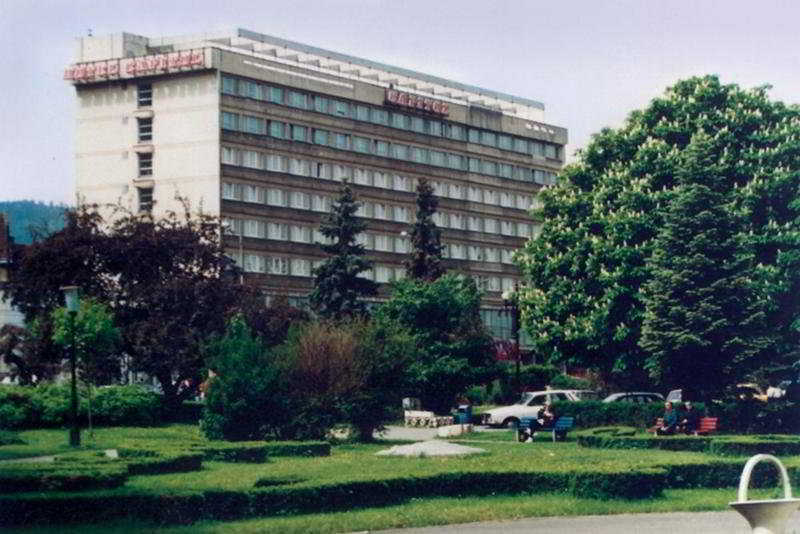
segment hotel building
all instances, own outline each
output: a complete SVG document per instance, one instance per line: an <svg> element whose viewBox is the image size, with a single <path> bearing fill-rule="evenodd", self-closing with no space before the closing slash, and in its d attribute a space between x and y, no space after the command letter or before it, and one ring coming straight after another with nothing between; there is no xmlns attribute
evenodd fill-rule
<svg viewBox="0 0 800 534"><path fill-rule="evenodd" d="M543 103L241 29L229 33L155 38L126 34L77 38L76 61L65 70L64 78L74 86L77 98L77 192L79 203L122 203L133 210L159 212L182 209L177 198L188 199L193 209L222 217L227 223L226 247L243 268L249 281L263 287L266 294L303 298L312 287L311 271L325 257L315 243L323 240L318 227L346 181L353 185L367 229L361 238L375 267L365 275L382 284L403 276L402 262L410 248L408 234L415 215L415 189L419 179L427 178L440 199L436 223L441 227L447 268L474 277L485 291L484 318L498 337L508 337L509 319L501 313L501 293L514 285L520 273L511 260L513 252L540 229L529 213L539 189L553 183L564 160L567 129L545 123Z"/></svg>

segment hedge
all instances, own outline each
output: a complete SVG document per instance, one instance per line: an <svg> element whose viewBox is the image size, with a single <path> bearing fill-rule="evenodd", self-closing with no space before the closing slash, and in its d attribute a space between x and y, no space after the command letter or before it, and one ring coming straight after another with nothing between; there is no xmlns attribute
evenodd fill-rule
<svg viewBox="0 0 800 534"><path fill-rule="evenodd" d="M114 488L122 486L128 478L128 470L126 465L122 463L100 463L92 465L78 465L74 463L44 462L15 462L11 464L4 464L0 470L0 493L15 493L31 491L79 491L91 489Z"/></svg>
<svg viewBox="0 0 800 534"><path fill-rule="evenodd" d="M20 438L15 432L0 430L0 446L8 445L12 445L25 444L25 441Z"/></svg>
<svg viewBox="0 0 800 534"><path fill-rule="evenodd" d="M190 523L199 520L224 520L291 513L332 511L403 502L412 497L439 496L465 496L562 491L581 497L604 498L649 498L661 494L665 484L664 470L652 468L630 470L626 467L618 470L533 472L454 472L422 477L402 477L378 480L347 480L337 483L320 484L310 481L277 485L273 478L261 487L246 491L223 490L173 493L162 495L147 492L95 492L76 495L66 495L55 493L0 496L0 526L69 521L77 523L103 521L128 517L161 524Z"/></svg>

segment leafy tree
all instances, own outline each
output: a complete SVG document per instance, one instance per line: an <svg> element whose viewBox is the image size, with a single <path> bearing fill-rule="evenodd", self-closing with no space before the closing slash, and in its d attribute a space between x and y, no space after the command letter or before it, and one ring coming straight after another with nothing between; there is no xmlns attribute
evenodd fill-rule
<svg viewBox="0 0 800 534"><path fill-rule="evenodd" d="M310 317L308 312L290 305L286 296L277 296L270 306L264 307L259 299L250 301L250 306L245 307L243 311L247 322L255 334L259 336L267 348L274 347L286 341L290 329L294 324L309 321Z"/></svg>
<svg viewBox="0 0 800 534"><path fill-rule="evenodd" d="M63 355L63 351L52 342L52 321L35 321L26 328L8 324L0 328L0 356L10 368L11 376L16 379L22 385L31 385L54 378L60 372Z"/></svg>
<svg viewBox="0 0 800 534"><path fill-rule="evenodd" d="M425 178L419 180L417 191L417 200L416 221L413 226L411 237L412 250L410 258L404 262L408 276L417 279L431 281L436 280L445 273L442 263L442 257L441 232L434 223L433 216L438 206L438 200L433 193L433 189Z"/></svg>
<svg viewBox="0 0 800 534"><path fill-rule="evenodd" d="M531 334L536 352L553 363L574 364L599 370L608 379L633 387L646 385L651 381L645 363L649 355L640 343L646 303L643 288L652 278L654 244L676 195L688 145L696 132L709 132L714 154L703 174L718 178L731 189L729 206L742 223L736 230L740 256L752 255L751 279L777 336L773 355L760 358L762 364L797 351L800 346L800 300L795 297L800 287L800 206L797 202L800 162L800 109L768 100L765 88L744 91L736 85L722 85L716 77L708 76L678 82L643 110L633 112L622 129L603 129L578 156L578 161L564 169L557 185L540 193L543 207L536 215L544 221L542 234L529 242L517 258L528 280L521 299L524 325Z"/></svg>
<svg viewBox="0 0 800 534"><path fill-rule="evenodd" d="M355 216L358 206L350 187L346 185L337 201L333 204L331 212L321 226L320 231L329 242L319 245L329 257L318 267L314 269L315 286L310 295L311 305L321 317L337 319L362 314L366 311L366 303L361 299L377 294L377 283L358 275L372 268L372 262L364 257L365 251L364 246L356 242L357 236L366 229L366 224Z"/></svg>
<svg viewBox="0 0 800 534"><path fill-rule="evenodd" d="M159 379L167 407L174 407L194 393L193 387L181 387L184 383L200 384L203 365L200 347L207 336L224 331L225 314L253 295L250 290L225 274L231 263L220 241L220 227L217 219L205 215L191 216L188 208L181 214L172 212L159 219L120 212L109 225L89 206L69 214L67 226L62 231L23 249L14 265L14 272L7 293L29 322L38 318L39 324L47 326L46 316L63 302L60 286L77 284L85 296L94 297L110 306L122 335L122 350L129 355L133 370L145 372Z"/></svg>
<svg viewBox="0 0 800 534"><path fill-rule="evenodd" d="M739 241L740 220L730 207L731 183L723 177L715 174L715 146L708 134L697 132L681 155L674 197L665 212L663 226L654 240L650 263L651 277L642 288L645 308L640 345L649 353L645 366L660 383L675 387L693 385L707 400L737 378L735 374L753 366L753 359L771 343L765 333L764 308L750 281L752 256L744 253Z"/></svg>
<svg viewBox="0 0 800 534"><path fill-rule="evenodd" d="M209 380L201 427L209 439L223 439L232 441L261 440L276 433L286 419L288 411L286 399L285 374L277 359L252 332L241 315L236 315L229 321L224 335L213 337L203 348L203 354L215 376Z"/></svg>
<svg viewBox="0 0 800 534"><path fill-rule="evenodd" d="M113 315L107 306L92 299L83 299L75 318L74 335L76 359L81 376L87 388L89 433L93 434L92 423L92 387L99 381L107 382L118 376L119 363L114 352L121 340L120 331L113 323ZM67 308L56 308L53 313L53 341L64 349L72 344L72 325Z"/></svg>
<svg viewBox="0 0 800 534"><path fill-rule="evenodd" d="M473 280L453 275L445 275L432 282L427 282L411 279L400 280L395 284L391 298L378 309L376 316L381 320L387 320L397 323L412 334L417 348L416 354L408 366L410 384L409 392L419 397L425 407L438 413L448 413L457 395L464 392L469 386L485 382L497 374L492 339L485 329L480 316L480 293Z"/></svg>

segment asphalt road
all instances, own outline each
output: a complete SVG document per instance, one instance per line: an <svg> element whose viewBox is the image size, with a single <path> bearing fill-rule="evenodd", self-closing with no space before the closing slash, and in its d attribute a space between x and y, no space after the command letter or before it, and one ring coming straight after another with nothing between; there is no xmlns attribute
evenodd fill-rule
<svg viewBox="0 0 800 534"><path fill-rule="evenodd" d="M750 534L752 530L744 519L734 511L724 512L631 514L600 516L556 517L448 525L431 527L369 531L376 534L524 534L617 534L624 533L647 534L680 534L688 532L699 534ZM792 517L784 534L800 534L800 513L796 512Z"/></svg>

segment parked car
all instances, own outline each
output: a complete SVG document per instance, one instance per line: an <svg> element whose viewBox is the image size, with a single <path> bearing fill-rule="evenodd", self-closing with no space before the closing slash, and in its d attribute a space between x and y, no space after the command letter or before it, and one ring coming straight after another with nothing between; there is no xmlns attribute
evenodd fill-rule
<svg viewBox="0 0 800 534"><path fill-rule="evenodd" d="M608 403L609 402L627 402L640 403L663 402L665 398L660 393L648 392L621 392L608 395L602 402Z"/></svg>
<svg viewBox="0 0 800 534"><path fill-rule="evenodd" d="M518 402L512 405L490 409L482 414L482 424L493 426L517 427L522 417L535 417L546 402L565 401L597 400L598 396L596 392L588 390L546 390L544 391L524 392Z"/></svg>

